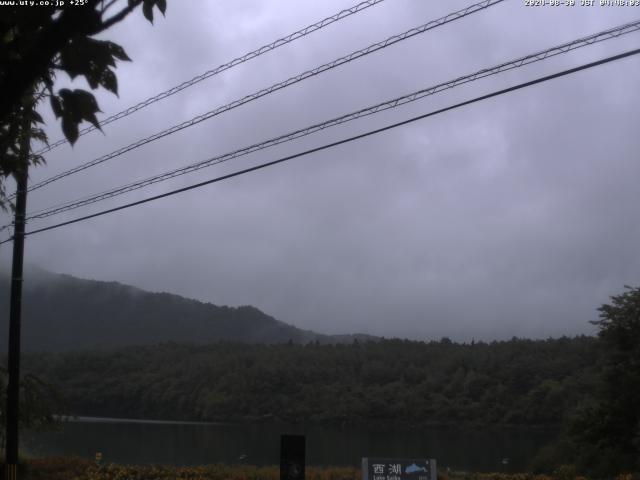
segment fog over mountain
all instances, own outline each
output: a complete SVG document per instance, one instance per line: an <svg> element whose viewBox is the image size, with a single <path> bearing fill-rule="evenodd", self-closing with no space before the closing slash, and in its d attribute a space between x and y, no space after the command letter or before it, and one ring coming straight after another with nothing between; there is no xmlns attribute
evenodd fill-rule
<svg viewBox="0 0 640 480"><path fill-rule="evenodd" d="M23 300L22 347L25 351L51 351L90 350L129 346L155 345L165 343L207 344L222 341L269 344L280 343L349 343L358 340L375 339L365 335L328 336L297 328L279 321L252 306L231 307L208 304L167 293L153 293L115 282L105 282L86 280L67 275L54 274L37 268L28 268ZM4 277L0 279L0 309L8 311L9 278ZM3 333L8 331L7 315L0 316L0 328ZM6 351L7 345L3 341L0 351Z"/></svg>
<svg viewBox="0 0 640 480"><path fill-rule="evenodd" d="M363 140L138 207L28 237L24 258L46 270L182 296L217 305L253 305L262 319L270 316L291 326L328 335L361 332L373 335L431 339L447 336L460 341L591 334L598 307L626 285L640 285L639 152L638 118L640 62L636 56L440 115ZM639 16L638 7L526 7L524 1L512 0L443 26L270 95L31 193L27 205L30 212L105 190L204 159L630 21ZM354 0L300 1L240 0L223 2L168 2L167 14L150 25L139 11L101 36L120 43L134 61L118 64L119 96L97 92L103 118L353 4ZM471 1L388 0L347 19L212 78L126 118L46 155L47 165L32 169L30 182L37 182L316 66L469 5ZM443 92L432 97L85 208L29 223L29 231L191 184L383 126L519 83L639 47L637 32ZM62 137L59 123L45 104L42 109L51 141ZM190 311L212 309L165 295L158 298ZM121 305L105 304L91 311L101 323ZM5 274L10 268L11 245L0 246L0 266ZM133 290L110 283L105 290L134 298ZM85 87L60 75L59 86ZM226 313L242 316L247 310L230 308ZM10 221L9 214L1 214L2 225Z"/></svg>

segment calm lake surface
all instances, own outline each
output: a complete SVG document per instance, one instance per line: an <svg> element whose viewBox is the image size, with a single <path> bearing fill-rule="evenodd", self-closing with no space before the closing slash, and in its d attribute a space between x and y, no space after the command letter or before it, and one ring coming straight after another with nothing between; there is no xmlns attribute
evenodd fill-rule
<svg viewBox="0 0 640 480"><path fill-rule="evenodd" d="M378 430L359 427L291 426L279 424L262 424L234 425L191 423L135 421L81 417L74 421L66 422L60 432L22 433L22 444L27 453L39 456L62 455L76 455L93 459L96 452L102 452L105 463L195 465L217 463L245 463L257 465L279 465L279 443L281 434L305 434L308 465L347 465L360 466L362 456L436 458L440 469L448 467L458 470L489 471L526 471L537 451L558 435L556 430L519 428L464 429L429 428L418 430ZM247 459L239 460L245 454Z"/></svg>

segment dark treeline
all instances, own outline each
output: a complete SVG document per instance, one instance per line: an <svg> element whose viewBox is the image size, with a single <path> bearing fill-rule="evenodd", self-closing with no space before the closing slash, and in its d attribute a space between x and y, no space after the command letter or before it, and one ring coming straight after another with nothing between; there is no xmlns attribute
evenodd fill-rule
<svg viewBox="0 0 640 480"><path fill-rule="evenodd" d="M594 387L603 351L595 338L583 337L532 341L515 339L503 342L456 344L446 340L428 343L393 340L345 345L294 344L264 345L221 343L204 346L169 344L93 352L30 354L25 359L25 367L55 385L66 399L71 414L179 420L242 421L268 419L290 422L320 422L344 424L371 423L393 423L417 426L429 424L524 425L549 425L563 423Z"/></svg>

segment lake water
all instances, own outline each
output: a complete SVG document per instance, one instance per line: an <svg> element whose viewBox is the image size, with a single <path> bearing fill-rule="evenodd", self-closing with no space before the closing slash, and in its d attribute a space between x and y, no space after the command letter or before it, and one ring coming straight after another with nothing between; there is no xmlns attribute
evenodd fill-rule
<svg viewBox="0 0 640 480"><path fill-rule="evenodd" d="M457 470L490 471L522 471L527 469L532 459L540 448L555 438L557 430L500 428L482 429L458 429L430 428L415 430L370 429L359 427L291 426L279 424L253 424L245 425L134 421L83 417L65 424L60 432L22 433L23 448L27 453L38 456L63 455L76 455L93 459L96 452L101 452L105 463L195 465L217 463L245 463L257 465L279 465L279 443L281 434L306 434L307 465L347 465L360 466L362 456L436 458L440 469L448 467Z"/></svg>

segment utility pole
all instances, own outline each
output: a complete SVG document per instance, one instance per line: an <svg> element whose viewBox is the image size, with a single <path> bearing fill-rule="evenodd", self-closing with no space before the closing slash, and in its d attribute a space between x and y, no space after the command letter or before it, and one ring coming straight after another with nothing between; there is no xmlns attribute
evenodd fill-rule
<svg viewBox="0 0 640 480"><path fill-rule="evenodd" d="M20 348L22 297L25 222L30 144L31 118L30 111L32 105L23 107L23 115L20 145L20 163L15 174L17 186L14 226L9 327L7 403L6 408L6 433L5 480L17 480L18 458L19 405L20 381Z"/></svg>

